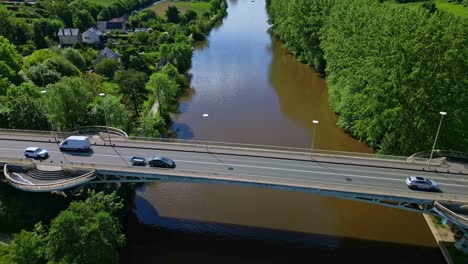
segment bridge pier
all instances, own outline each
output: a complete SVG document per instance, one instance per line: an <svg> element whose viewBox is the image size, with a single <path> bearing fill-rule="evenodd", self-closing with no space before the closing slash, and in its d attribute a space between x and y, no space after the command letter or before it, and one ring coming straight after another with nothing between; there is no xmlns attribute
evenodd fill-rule
<svg viewBox="0 0 468 264"><path fill-rule="evenodd" d="M464 233L463 237L458 240L455 244L455 247L459 250L468 255L468 233Z"/></svg>

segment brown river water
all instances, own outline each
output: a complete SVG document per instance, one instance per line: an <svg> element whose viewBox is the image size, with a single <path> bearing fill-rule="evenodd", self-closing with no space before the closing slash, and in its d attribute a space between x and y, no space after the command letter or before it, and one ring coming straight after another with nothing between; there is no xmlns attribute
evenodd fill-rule
<svg viewBox="0 0 468 264"><path fill-rule="evenodd" d="M182 183L145 184L136 191L134 214L128 217L126 225L127 246L122 252L122 263L294 263L301 262L330 263L445 263L443 258L421 214L358 202L303 193L237 186ZM229 0L227 17L210 34L208 41L195 45L192 69L192 90L187 97L182 98L178 114L173 115L173 127L179 138L189 139L310 148L315 134L314 147L321 149L372 153L371 149L347 134L336 125L338 116L329 108L326 81L314 70L296 60L268 30L267 17L264 0ZM314 132L313 119L319 121Z"/></svg>

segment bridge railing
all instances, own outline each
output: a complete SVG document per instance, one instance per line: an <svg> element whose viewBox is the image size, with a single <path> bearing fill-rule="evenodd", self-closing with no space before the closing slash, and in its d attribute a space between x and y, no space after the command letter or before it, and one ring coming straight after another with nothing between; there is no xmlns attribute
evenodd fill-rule
<svg viewBox="0 0 468 264"><path fill-rule="evenodd" d="M277 152L292 153L300 155L322 155L355 158L378 159L407 162L409 157L404 156L388 155L369 153L361 153L341 151L301 148L281 146L237 143L221 142L207 141L161 138L138 137L130 136L128 138L128 142L138 142L145 143L149 142L163 144L175 144L181 146L188 146L197 147L201 150L212 151L216 149L223 150L244 150L264 152ZM427 158L413 158L411 162L427 162ZM117 146L120 139L119 138L113 141Z"/></svg>
<svg viewBox="0 0 468 264"><path fill-rule="evenodd" d="M111 134L117 135L122 137L127 138L128 136L126 132L120 129L114 127L98 126L83 126L85 127L80 127L73 130L50 131L36 130L9 129L0 128L0 133L19 135L32 135L51 136L55 136L59 138L65 138L69 136L90 133L102 132L105 133L109 132Z"/></svg>
<svg viewBox="0 0 468 264"><path fill-rule="evenodd" d="M422 163L427 162L427 158L413 156L411 157L391 155L387 155L372 153L363 153L340 151L290 147L269 145L249 144L222 142L191 140L164 138L157 138L129 136L122 130L115 128L109 127L109 132L118 135L122 137L113 138L112 143L117 146L122 145L124 142L129 144L138 143L144 144L149 142L161 144L169 144L191 148L198 151L212 151L216 150L231 151L256 151L260 153L272 152L293 154L306 156L309 155L322 155L352 158L375 159L390 161L394 161L418 163ZM84 127L74 131L52 132L48 131L26 130L0 129L0 133L20 134L29 135L31 134L49 136L53 133L60 138L65 138L71 135L77 135L81 133L100 132L107 132L106 126L91 126ZM437 165L436 159L432 164Z"/></svg>
<svg viewBox="0 0 468 264"><path fill-rule="evenodd" d="M434 202L434 204L435 208L439 210L446 216L454 220L465 228L468 229L468 218L465 217L461 215L457 214L451 210L447 208L438 202Z"/></svg>

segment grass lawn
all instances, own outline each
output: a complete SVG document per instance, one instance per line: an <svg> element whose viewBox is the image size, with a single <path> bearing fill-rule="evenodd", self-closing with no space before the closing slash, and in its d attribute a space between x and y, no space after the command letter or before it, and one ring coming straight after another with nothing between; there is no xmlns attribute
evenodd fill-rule
<svg viewBox="0 0 468 264"><path fill-rule="evenodd" d="M192 1L166 1L168 2L163 2L149 8L155 11L158 16L166 18L165 17L165 11L167 10L168 6L176 6L181 13L185 13L186 11L190 9L196 12L198 16L202 16L202 14L210 9L210 3L208 2Z"/></svg>
<svg viewBox="0 0 468 264"><path fill-rule="evenodd" d="M447 0L435 0L436 6L439 9L444 10L456 16L467 18L468 18L468 7L464 7L463 5L451 2ZM390 0L386 3L392 6L407 6L407 7L415 9L421 6L424 1L417 2L413 2L402 4L397 4L394 0Z"/></svg>
<svg viewBox="0 0 468 264"><path fill-rule="evenodd" d="M97 5L106 6L106 7L110 5L115 2L117 1L115 0L86 0L89 2L97 4Z"/></svg>

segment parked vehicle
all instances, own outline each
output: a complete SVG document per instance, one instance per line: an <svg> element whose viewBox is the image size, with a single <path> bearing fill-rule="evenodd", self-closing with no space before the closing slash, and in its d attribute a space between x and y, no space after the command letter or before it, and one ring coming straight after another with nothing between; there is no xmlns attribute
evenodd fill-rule
<svg viewBox="0 0 468 264"><path fill-rule="evenodd" d="M438 191L440 190L438 184L434 181L426 178L420 177L409 177L406 179L406 183L410 189L414 190L419 189L421 190Z"/></svg>
<svg viewBox="0 0 468 264"><path fill-rule="evenodd" d="M44 159L48 157L49 155L47 150L37 147L29 147L25 149L24 152L25 157L32 158L42 158Z"/></svg>
<svg viewBox="0 0 468 264"><path fill-rule="evenodd" d="M145 166L147 165L146 158L142 157L135 157L135 156L130 158L130 162L131 162L133 166Z"/></svg>
<svg viewBox="0 0 468 264"><path fill-rule="evenodd" d="M70 136L62 142L59 145L60 150L70 150L83 151L87 151L91 148L91 144L89 138L85 136Z"/></svg>
<svg viewBox="0 0 468 264"><path fill-rule="evenodd" d="M152 167L172 168L175 168L176 166L175 162L172 160L168 158L159 156L156 156L149 159L148 164Z"/></svg>

